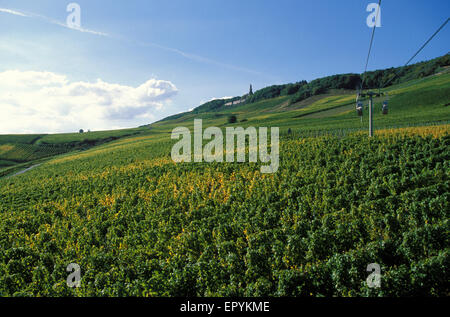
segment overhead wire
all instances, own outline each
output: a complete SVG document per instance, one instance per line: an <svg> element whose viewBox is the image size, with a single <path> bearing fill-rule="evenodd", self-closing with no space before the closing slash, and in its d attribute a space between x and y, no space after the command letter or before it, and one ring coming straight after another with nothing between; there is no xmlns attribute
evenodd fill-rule
<svg viewBox="0 0 450 317"><path fill-rule="evenodd" d="M409 65L409 64L432 40L447 24L449 22L450 18L447 18L447 19L433 34L419 49L406 63L403 67L405 67ZM398 73L394 71L394 76L388 81L383 85L380 85L379 89L381 89L385 87L390 83L396 78L398 77Z"/></svg>
<svg viewBox="0 0 450 317"><path fill-rule="evenodd" d="M381 10L381 4L382 0L379 0L376 16L373 28L370 42L369 49L366 60L365 67L363 74L361 77L361 84L360 91L362 92L364 84L365 75L367 71L368 66L373 45L374 41L375 33L377 26L378 21L380 12Z"/></svg>

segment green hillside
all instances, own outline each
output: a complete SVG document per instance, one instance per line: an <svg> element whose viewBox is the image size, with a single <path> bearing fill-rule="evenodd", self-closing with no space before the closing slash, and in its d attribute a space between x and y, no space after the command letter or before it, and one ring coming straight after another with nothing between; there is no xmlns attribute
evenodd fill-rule
<svg viewBox="0 0 450 317"><path fill-rule="evenodd" d="M375 137L367 138L367 110L362 121L355 113L355 90L332 87L301 100L292 100L296 93L288 94L271 95L272 88L263 92L264 98L233 107L216 104L213 110L183 113L138 129L81 134L0 137L0 174L9 177L0 177L0 296L368 296L449 296L449 211L450 74L447 68L438 67L431 74L408 81L401 79L383 90L385 97L375 99ZM280 167L276 174L260 174L261 163L174 163L170 154L175 141L170 139L172 129L179 126L193 128L194 119L203 119L203 127L252 126L280 127ZM66 287L67 267L71 263L78 263L82 270L81 287L73 289ZM378 262L382 273L382 288L369 288L365 282L368 275L367 265ZM404 71L406 76L416 76L425 64ZM389 98L389 115L381 115L381 103ZM20 175L11 174L30 166L36 167ZM228 124L229 116L237 116L237 123ZM60 154L50 151L64 149Z"/></svg>
<svg viewBox="0 0 450 317"><path fill-rule="evenodd" d="M229 99L215 100L208 102L194 109L191 113L198 114L198 113L222 111L225 105L231 101L236 101L245 98L246 100L245 104L253 104L263 100L272 99L278 97L285 97L289 105L295 103L309 99L309 98L322 95L328 92L336 92L336 90L350 90L353 92L362 86L366 89L380 89L423 78L440 73L447 72L450 65L450 54L430 60L403 67L393 68L368 72L363 76L359 74L345 74L335 75L317 79L310 82L304 81L281 85L275 85L263 88L257 91L253 94ZM162 120L176 119L184 115L179 114ZM232 108L241 108L242 104L230 106Z"/></svg>
<svg viewBox="0 0 450 317"><path fill-rule="evenodd" d="M45 135L0 135L0 177L15 173L20 170L41 162L41 161L60 154L78 151L83 151L93 147L127 137L138 135L144 135L150 130L147 128L137 128L132 129L104 131L100 131L84 133L73 133Z"/></svg>
<svg viewBox="0 0 450 317"><path fill-rule="evenodd" d="M126 137L170 132L175 127L181 125L192 126L194 119L203 119L206 125L225 126L230 116L237 116L237 126L280 126L282 133L291 132L304 135L316 135L325 133L344 134L363 129L368 125L366 115L362 122L354 115L355 101L355 88L361 80L361 76L357 74L345 74L321 78L310 82L302 81L293 84L279 85L264 88L247 97L247 102L236 106L226 107L225 102L238 100L242 97L225 100L215 100L200 106L190 112L169 117L159 122L141 128L83 133L75 133L44 135L0 135L0 146L9 151L0 150L0 177L32 165L38 161L60 154L76 151L81 151ZM387 97L375 99L375 108L380 109L382 102L388 99L390 104L390 112L388 116L382 116L379 110L375 113L375 127L380 128L435 123L448 121L449 79L450 54L441 57L409 66L368 72L364 80L366 88L376 88L389 82L389 86L381 90Z"/></svg>
<svg viewBox="0 0 450 317"><path fill-rule="evenodd" d="M176 115L142 128L82 133L76 133L45 135L0 135L0 177L12 174L59 154L81 151L120 139L140 135L149 135L167 137L174 127L181 126L192 127L194 119L203 119L205 125L227 127L229 116L236 116L237 120L234 126L279 126L282 133L292 133L296 135L311 136L326 134L343 135L367 128L368 122L367 110L362 120L355 115L355 91L347 89L323 88L348 86L346 79L350 75L337 75L314 81L310 83L301 82L302 86L306 85L313 86L322 85L320 89L323 93L309 97L303 100L294 102L295 94L294 84L273 86L257 91L251 99L258 100L231 107L224 106L224 100L213 101L214 109L210 109L211 103L204 104L192 112ZM400 73L405 75L396 77L392 82L401 82L381 90L386 96L375 99L375 112L374 119L375 127L379 129L394 127L449 123L450 75L448 64L449 54L437 59L413 65L405 71L401 68L369 73L367 81L375 85L374 78L380 77L381 82L385 82L387 74ZM389 100L389 115L385 116L381 114L381 105L384 100ZM424 76L424 68L435 75L404 82L405 78ZM274 94L280 96L267 98ZM338 83L333 84L332 78ZM237 101L240 97L232 99ZM368 101L364 100L366 107Z"/></svg>
<svg viewBox="0 0 450 317"><path fill-rule="evenodd" d="M239 106L229 107L223 106L212 112L193 112L171 117L151 125L153 130L170 132L175 126L193 126L193 119L203 119L206 125L215 126L228 126L228 116L235 115L237 119L236 126L279 126L284 133L289 129L298 133L314 131L328 131L332 133L337 131L346 130L353 131L367 128L368 122L368 117L366 112L362 123L355 111L355 92L346 90L333 90L328 93L311 97L298 103L290 103L290 96L281 96ZM374 118L375 126L379 128L408 126L441 122L446 123L450 118L449 102L450 98L450 73L447 68L444 72L424 78L418 79L405 83L391 86L382 90L386 96L374 99L375 114ZM381 115L381 107L384 100L389 100L389 116ZM369 102L365 100L365 106Z"/></svg>
<svg viewBox="0 0 450 317"><path fill-rule="evenodd" d="M169 155L173 142L155 135L125 139L75 154L67 154L49 161L22 175L0 181L0 294L6 296L331 296L409 296L414 295L445 296L448 292L448 263L449 139L450 125L405 130L382 131L370 141L364 133L342 138L330 136L311 138L281 137L280 170L276 174L262 175L256 163L174 164ZM380 263L383 274L383 288L370 290L364 282L368 263ZM76 263L83 267L82 286L74 290L66 286L66 265Z"/></svg>

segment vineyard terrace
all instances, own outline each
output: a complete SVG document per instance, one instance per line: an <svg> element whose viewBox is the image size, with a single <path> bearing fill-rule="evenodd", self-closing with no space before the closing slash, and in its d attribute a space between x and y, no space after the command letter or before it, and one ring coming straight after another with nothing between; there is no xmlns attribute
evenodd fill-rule
<svg viewBox="0 0 450 317"><path fill-rule="evenodd" d="M261 173L267 174L276 173L279 167L279 127L270 128L271 132L271 154L268 153L268 127L259 127L259 138L257 129L254 127L249 127L245 129L241 127L226 127L226 133L225 158L226 162L235 162L235 153L237 153L237 162L241 163L246 162L246 142L247 136L249 141L249 162L257 163L259 154L259 160L263 163L270 163L269 165L261 166ZM222 130L217 127L208 127L203 133L202 122L201 118L194 120L194 162L199 163L204 161L209 163L214 162L224 162L224 139ZM182 139L173 146L171 154L172 160L177 163L182 162L192 162L192 144L191 133L189 129L185 127L178 127L172 130L171 138L174 140ZM210 140L203 148L203 140ZM235 140L237 136L237 149L235 152Z"/></svg>

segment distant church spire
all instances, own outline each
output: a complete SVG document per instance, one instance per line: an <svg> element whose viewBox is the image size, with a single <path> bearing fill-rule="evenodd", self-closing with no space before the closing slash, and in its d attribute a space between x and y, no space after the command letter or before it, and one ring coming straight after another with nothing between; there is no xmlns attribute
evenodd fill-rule
<svg viewBox="0 0 450 317"><path fill-rule="evenodd" d="M253 91L251 83L250 86L249 95L253 95Z"/></svg>

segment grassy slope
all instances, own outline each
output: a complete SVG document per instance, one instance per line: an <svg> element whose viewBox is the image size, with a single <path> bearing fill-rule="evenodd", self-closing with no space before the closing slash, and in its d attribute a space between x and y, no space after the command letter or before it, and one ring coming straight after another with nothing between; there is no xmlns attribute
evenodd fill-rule
<svg viewBox="0 0 450 317"><path fill-rule="evenodd" d="M345 138L317 138L297 139L284 136L281 141L281 167L276 175L261 175L257 164L174 164L169 156L171 144L166 133L124 139L79 153L59 156L25 174L0 181L0 294L30 296L267 296L408 296L422 294L445 296L448 275L441 271L448 258L442 237L447 227L445 210L448 206L447 148L450 124L433 129L413 128L399 133L426 135L436 133L435 138L447 135L447 139L429 139L395 136L396 131L381 130L372 141L363 135ZM373 261L383 266L383 288L377 290L365 288L366 266ZM71 290L65 286L67 263L79 263L84 271L81 289Z"/></svg>
<svg viewBox="0 0 450 317"><path fill-rule="evenodd" d="M433 135L440 140L394 136L396 131L380 130L372 141L362 134L346 138L322 138L300 139L285 135L281 138L280 171L275 175L261 175L256 164L174 164L170 157L171 146L170 133L175 126L192 127L194 118L204 118L204 125L226 126L227 116L233 114L249 120L235 125L280 126L282 130L337 129L359 128L361 124L354 111L353 97L345 93L316 98L285 111L286 98L280 98L206 114L192 115L153 124L146 134L121 139L80 152L62 154L20 176L0 180L0 295L81 295L185 296L192 295L262 296L267 295L404 296L421 294L444 295L448 274L442 274L441 266L449 260L441 238L447 227L445 211L448 206L448 124L433 128L408 128L399 132L409 135ZM449 120L450 75L446 74L390 88L391 112L389 116L375 115L377 127ZM367 277L365 267L373 261L383 266L383 288L378 291L365 288L361 282ZM72 291L65 286L67 263L78 262L84 271L82 288ZM74 141L66 135L54 137L54 141Z"/></svg>
<svg viewBox="0 0 450 317"><path fill-rule="evenodd" d="M40 162L44 159L65 153L81 150L83 150L119 139L140 134L145 135L149 131L148 127L131 129L103 131L84 133L75 133L44 135L0 135L0 177L6 175L13 173L19 170Z"/></svg>
<svg viewBox="0 0 450 317"><path fill-rule="evenodd" d="M46 135L0 135L0 176L13 172L22 167L27 167L37 160L76 150L83 150L100 144L135 135L152 135L152 139L168 139L172 129L178 126L184 126L192 128L194 119L204 119L204 126L216 126L223 127L227 125L227 120L230 115L237 115L239 122L234 126L279 126L283 134L289 129L296 132L327 131L365 129L368 123L366 114L361 122L354 112L354 95L347 91L334 90L324 95L313 97L296 104L290 105L288 96L281 97L233 107L223 107L216 112L195 114L187 113L179 116L175 119L164 120L143 128L94 132L81 134L77 133ZM450 75L448 71L441 74L391 87L382 91L389 95L390 111L388 116L382 116L379 110L384 98L376 98L375 103L375 110L374 120L376 129L394 126L405 126L424 123L446 121L450 120L450 112L447 104L450 99ZM27 162L31 164L22 165Z"/></svg>
<svg viewBox="0 0 450 317"><path fill-rule="evenodd" d="M238 122L235 126L279 126L283 132L290 128L299 131L311 130L362 129L367 127L367 110L361 124L360 118L355 115L355 96L345 91L333 91L334 95L315 96L296 105L288 106L288 97L280 97L242 106L232 107L224 107L218 111L211 113L201 113L197 114L187 113L174 119L161 121L151 125L154 130L169 132L175 127L180 126L192 127L194 119L204 119L204 125L223 127L227 125L227 118L231 115L236 115L240 121L246 118L246 122ZM374 121L377 128L394 126L409 125L450 120L450 112L448 105L450 98L450 72L445 73L387 88L383 90L389 98L389 115L385 116L381 115L381 105L385 98L375 98L375 108Z"/></svg>
<svg viewBox="0 0 450 317"><path fill-rule="evenodd" d="M185 126L192 129L194 119L203 119L204 126L217 126L222 127L229 126L227 120L230 115L236 115L239 122L233 126L278 126L284 134L289 128L295 133L316 135L316 133L366 129L368 122L367 110L362 120L355 115L354 95L347 91L333 90L326 94L313 97L293 105L289 105L289 97L286 96L233 107L223 107L216 112L195 114L191 113L182 114L173 119L166 119L143 128L94 132L81 134L77 133L46 135L0 135L0 177L41 162L43 159L72 151L83 150L119 139L135 135L148 136L148 140L155 142L159 140L169 140L171 130L178 126ZM450 98L450 74L448 70L440 74L390 87L382 91L389 97L389 115L383 116L379 110L385 98L375 98L375 109L374 120L376 128L427 124L431 122L448 122L450 118L450 111L448 105Z"/></svg>
<svg viewBox="0 0 450 317"><path fill-rule="evenodd" d="M84 133L76 133L58 134L46 135L39 139L36 143L39 144L66 144L75 142L92 141L111 138L119 138L138 134L148 129L140 128L136 128L134 129L128 129L105 131L100 131Z"/></svg>
<svg viewBox="0 0 450 317"><path fill-rule="evenodd" d="M135 149L147 153L152 153L162 143L166 149L164 155L169 155L167 144L174 143L170 139L170 133L176 126L185 126L192 129L194 119L203 119L203 127L212 126L224 127L231 125L227 123L228 115L236 114L240 120L247 118L247 122L238 122L233 126L279 126L284 133L289 127L294 131L326 130L330 131L342 129L366 129L368 119L366 113L362 123L355 113L354 96L346 92L333 91L334 95L325 95L321 98L316 96L299 104L290 106L290 110L285 110L287 102L287 97L281 97L239 107L229 108L213 113L192 114L188 113L176 119L157 122L146 128L116 131L93 132L89 135L98 138L125 135L132 133L141 133L137 136L132 136L98 146L88 151L64 154L59 160L69 161L84 157L96 158L101 152L121 163L119 156L123 155L122 151L126 151ZM448 123L450 119L450 109L448 105L450 98L450 73L441 74L391 87L383 91L389 95L390 113L384 117L379 110L375 112L374 119L376 128L383 129L398 126L426 125L432 122L437 123ZM58 143L63 142L67 143L81 140L88 135L70 134L39 136L41 141ZM375 107L380 108L384 98L378 98L375 102ZM35 136L22 136L28 140L36 139ZM0 144L0 160L3 157ZM44 164L40 169L46 168Z"/></svg>

